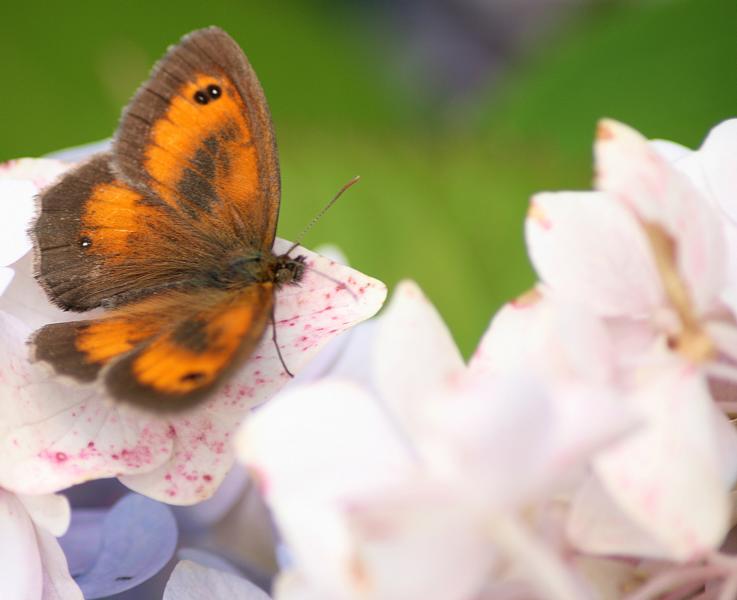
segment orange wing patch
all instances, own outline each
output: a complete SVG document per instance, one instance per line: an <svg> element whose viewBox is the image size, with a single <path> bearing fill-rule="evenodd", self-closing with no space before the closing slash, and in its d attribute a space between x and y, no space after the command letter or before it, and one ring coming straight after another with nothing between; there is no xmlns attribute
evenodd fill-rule
<svg viewBox="0 0 737 600"><path fill-rule="evenodd" d="M145 154L145 168L153 179L152 188L171 206L176 207L182 198L182 187L188 185L198 187L205 197L216 194L217 199L247 201L259 195L258 160L250 129L244 118L246 108L233 85L225 80L197 74L195 81L184 84L173 98L167 112L152 127L150 145Z"/></svg>
<svg viewBox="0 0 737 600"><path fill-rule="evenodd" d="M142 194L116 181L97 184L92 190L90 196L87 200L81 220L81 245L87 252L103 256L108 263L118 263L130 260L131 256L136 254L141 245L129 244L129 238L133 236L143 240L143 234L150 229L151 224L161 220L163 216L161 210L145 203Z"/></svg>
<svg viewBox="0 0 737 600"><path fill-rule="evenodd" d="M107 363L111 359L126 353L153 336L158 333L161 327L160 319L132 319L128 317L113 317L89 322L84 328L80 328L75 341L75 347L77 351L85 356L87 362L97 364L101 366Z"/></svg>
<svg viewBox="0 0 737 600"><path fill-rule="evenodd" d="M138 383L165 394L183 395L204 386L209 386L232 360L249 333L258 332L258 339L264 330L269 312L258 300L262 294L261 286L253 286L234 300L228 307L219 306L209 314L201 313L183 322L173 331L167 335L154 340L132 361L131 370Z"/></svg>
<svg viewBox="0 0 737 600"><path fill-rule="evenodd" d="M240 292L203 290L200 294L207 304L191 311L187 317L180 320L120 359L111 364L105 378L106 385L114 397L149 404L155 400L159 408L178 408L198 399L214 385L236 357L250 354L264 333L273 304L273 284L253 284Z"/></svg>
<svg viewBox="0 0 737 600"><path fill-rule="evenodd" d="M274 240L279 206L280 186L278 158L268 108L260 84L246 58L233 40L218 28L209 28L188 35L158 63L149 81L142 85L124 113L114 146L115 165L124 178L150 190L166 205L195 228L230 244L239 240L256 249L270 250Z"/></svg>
<svg viewBox="0 0 737 600"><path fill-rule="evenodd" d="M263 335L273 304L273 283L252 285L235 294L232 290L206 290L172 291L136 302L117 309L108 317L96 320L50 324L37 331L32 340L34 359L49 363L58 373L71 376L80 381L93 381L103 367L107 370L105 381L114 397L143 402L159 400L162 407L172 404L176 408L186 404L211 388L236 357L250 354Z"/></svg>

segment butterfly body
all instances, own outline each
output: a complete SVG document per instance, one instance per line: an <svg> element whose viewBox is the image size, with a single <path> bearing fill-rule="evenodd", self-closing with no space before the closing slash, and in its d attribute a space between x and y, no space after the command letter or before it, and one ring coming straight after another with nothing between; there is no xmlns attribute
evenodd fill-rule
<svg viewBox="0 0 737 600"><path fill-rule="evenodd" d="M37 278L52 301L63 309L80 312L102 307L109 310L102 318L46 325L31 337L33 358L50 364L55 371L81 382L102 381L112 397L163 410L175 410L201 400L223 377L226 372L253 351L273 317L274 296L282 286L299 283L305 271L304 257L273 253L280 198L279 164L270 116L258 79L237 44L220 29L210 28L190 33L162 59L124 111L111 152L98 155L72 171L40 196L40 214L31 231L35 249Z"/></svg>

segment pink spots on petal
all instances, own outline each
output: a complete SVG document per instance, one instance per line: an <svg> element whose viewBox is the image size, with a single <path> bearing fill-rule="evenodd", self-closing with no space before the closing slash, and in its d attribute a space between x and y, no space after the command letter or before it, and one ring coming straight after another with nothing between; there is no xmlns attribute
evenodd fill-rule
<svg viewBox="0 0 737 600"><path fill-rule="evenodd" d="M206 474L202 476L202 479L207 482L211 482L212 480L213 479L211 475L207 474Z"/></svg>
<svg viewBox="0 0 737 600"><path fill-rule="evenodd" d="M54 458L57 463L61 463L67 461L68 457L67 453L61 452L56 452L54 456Z"/></svg>
<svg viewBox="0 0 737 600"><path fill-rule="evenodd" d="M167 431L167 437L171 439L172 438L176 437L177 431L175 427L174 426L170 424Z"/></svg>

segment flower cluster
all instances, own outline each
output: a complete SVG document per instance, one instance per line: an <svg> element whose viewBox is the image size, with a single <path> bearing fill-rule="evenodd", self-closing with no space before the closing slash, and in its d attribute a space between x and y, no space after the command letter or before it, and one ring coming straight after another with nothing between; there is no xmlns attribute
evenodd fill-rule
<svg viewBox="0 0 737 600"><path fill-rule="evenodd" d="M528 250L539 283L496 313L471 359L464 361L443 321L415 282L400 282L382 316L345 330L376 313L386 295L383 284L309 251L304 285L277 296L277 334L286 362L301 375L287 383L270 338L216 395L187 414L164 417L110 402L98 388L59 380L28 361L24 342L34 327L70 317L52 308L32 280L25 231L33 215L33 195L69 166L60 160L15 161L0 168L0 203L8 216L0 225L0 498L4 522L0 553L4 595L35 600L98 598L129 591L131 598L294 600L496 600L531 599L580 600L731 599L737 597L737 563L733 491L737 478L737 433L729 417L737 414L737 205L737 120L719 124L696 152L670 142L650 141L621 123L604 120L596 130L594 191L542 193L532 197L525 225Z"/></svg>

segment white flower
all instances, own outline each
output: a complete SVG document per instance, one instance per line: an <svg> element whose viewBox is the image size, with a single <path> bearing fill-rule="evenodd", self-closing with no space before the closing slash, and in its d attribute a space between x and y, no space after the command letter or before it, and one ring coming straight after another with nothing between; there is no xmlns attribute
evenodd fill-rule
<svg viewBox="0 0 737 600"><path fill-rule="evenodd" d="M168 417L150 414L126 405L110 402L97 385L80 385L49 376L42 367L28 363L26 341L34 329L46 323L70 319L70 315L52 307L32 277L28 241L25 235L33 211L24 208L17 219L2 222L0 234L0 255L11 262L15 276L0 298L0 484L28 493L48 493L88 479L117 476L131 489L171 504L191 504L211 496L234 461L229 437L253 407L271 397L288 379L268 334L249 360L214 395L191 411ZM277 336L285 361L297 373L328 341L356 323L374 314L383 302L386 292L384 284L300 247L308 268L300 286L285 287L276 295ZM58 161L24 161L14 163L4 170L6 192L0 199L1 207L30 207L38 187L27 183L30 176L34 181L61 170ZM275 251L286 251L289 242L277 240Z"/></svg>
<svg viewBox="0 0 737 600"><path fill-rule="evenodd" d="M582 598L583 588L558 555L556 545L528 518L544 505L553 489L576 470L591 450L622 430L622 420L614 418L608 398L592 398L578 419L571 419L577 408L562 406L563 395L552 397L541 381L508 371L506 376L492 376L480 357L494 355L493 334L486 336L471 368L467 368L442 321L415 284L405 283L399 285L389 310L379 320L370 351L371 382L369 388L345 379L328 379L284 392L255 414L239 435L239 454L259 482L293 557L297 572L283 575L276 597L366 598L466 600L485 590L496 599L507 583L523 581L552 598Z"/></svg>

